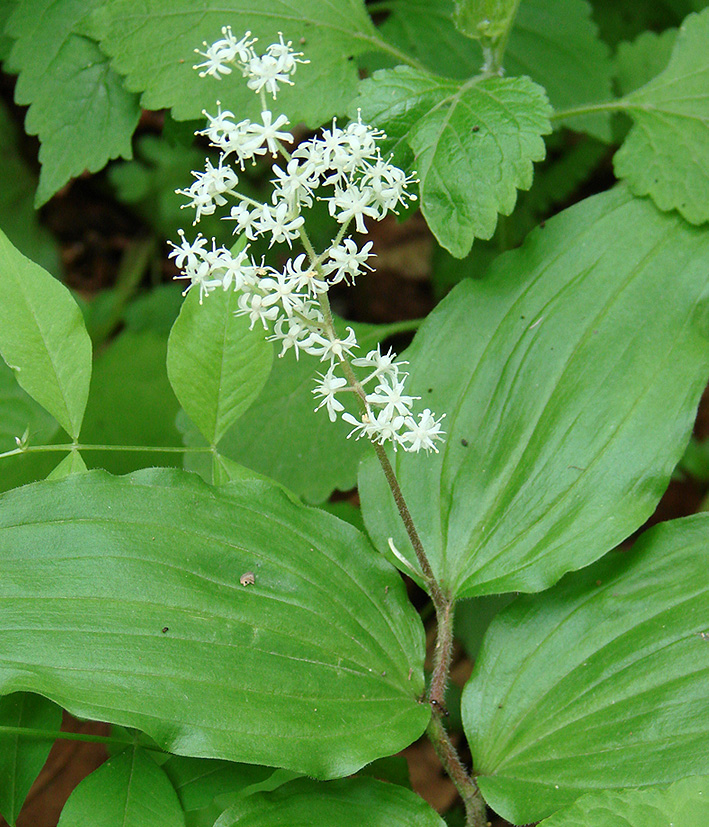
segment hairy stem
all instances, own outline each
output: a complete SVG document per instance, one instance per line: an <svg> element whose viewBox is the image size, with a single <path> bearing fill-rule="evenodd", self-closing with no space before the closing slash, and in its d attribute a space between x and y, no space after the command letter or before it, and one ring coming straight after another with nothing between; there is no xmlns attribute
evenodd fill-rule
<svg viewBox="0 0 709 827"><path fill-rule="evenodd" d="M448 734L442 724L439 716L434 713L427 728L427 734L444 768L456 787L463 801L466 814L466 827L484 827L487 823L486 808L479 789L475 781L467 772Z"/></svg>

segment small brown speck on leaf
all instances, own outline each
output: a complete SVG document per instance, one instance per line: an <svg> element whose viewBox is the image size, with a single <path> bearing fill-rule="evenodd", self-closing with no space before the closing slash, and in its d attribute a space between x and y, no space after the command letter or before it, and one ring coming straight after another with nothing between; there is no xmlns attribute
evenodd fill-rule
<svg viewBox="0 0 709 827"><path fill-rule="evenodd" d="M255 577L253 572L245 572L240 578L240 584L243 586L253 585L255 582Z"/></svg>
<svg viewBox="0 0 709 827"><path fill-rule="evenodd" d="M165 626L166 627L163 627L161 631L162 631L163 634L167 633L169 631L169 627Z"/></svg>

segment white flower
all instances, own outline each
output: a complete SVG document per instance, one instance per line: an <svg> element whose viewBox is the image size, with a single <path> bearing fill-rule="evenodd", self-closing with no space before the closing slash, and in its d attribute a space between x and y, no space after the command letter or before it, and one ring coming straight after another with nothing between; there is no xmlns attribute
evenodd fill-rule
<svg viewBox="0 0 709 827"><path fill-rule="evenodd" d="M291 246L291 241L298 238L300 229L304 223L304 216L289 217L289 206L284 200L272 208L267 205L262 205L260 213L260 233L269 232L273 235L269 246L285 241Z"/></svg>
<svg viewBox="0 0 709 827"><path fill-rule="evenodd" d="M319 380L316 387L312 392L317 396L323 397L322 401L316 406L315 411L319 410L321 407L326 406L329 418L331 422L336 421L337 413L344 410L344 406L335 397L335 393L347 386L347 380L343 377L338 377L334 375L334 366L331 366L325 374L318 374Z"/></svg>
<svg viewBox="0 0 709 827"><path fill-rule="evenodd" d="M287 272L282 272L272 271L272 275L264 278L259 282L259 287L267 292L264 302L270 305L276 303L280 304L287 317L291 317L295 309L299 307L302 299L297 293L297 283Z"/></svg>
<svg viewBox="0 0 709 827"><path fill-rule="evenodd" d="M384 217L388 211L396 211L396 207L399 203L405 206L407 200L416 200L416 196L407 191L407 185L417 180L415 175L407 176L404 171L388 162L378 159L375 163L367 167L361 179L361 184L372 188L371 201L379 208L379 217Z"/></svg>
<svg viewBox="0 0 709 827"><path fill-rule="evenodd" d="M290 132L279 131L279 129L289 123L287 117L282 114L278 116L275 122L272 122L273 114L267 110L261 113L263 125L251 122L247 128L247 132L255 137L259 142L260 147L266 142L269 151L275 158L280 150L277 141L292 143L293 138Z"/></svg>
<svg viewBox="0 0 709 827"><path fill-rule="evenodd" d="M228 63L247 63L254 55L252 47L257 41L256 37L250 40L251 32L246 32L243 38L237 41L229 26L221 28L223 38L209 45L204 40L203 45L207 48L205 52L195 49L196 53L206 58L205 62L195 65L194 69L205 68L199 73L199 77L212 76L220 80L220 74L230 74L232 70Z"/></svg>
<svg viewBox="0 0 709 827"><path fill-rule="evenodd" d="M326 359L341 361L347 356L351 356L352 350L358 346L354 331L351 327L347 327L348 334L344 339L334 338L320 334L314 334L313 343L308 350L309 353L320 356L322 362L328 360Z"/></svg>
<svg viewBox="0 0 709 827"><path fill-rule="evenodd" d="M267 339L270 341L280 341L282 344L282 349L278 356L281 357L292 347L298 361L301 349L306 351L312 339L312 330L295 318L285 319L282 318L277 320L274 326L274 334ZM286 330L285 325L288 326Z"/></svg>
<svg viewBox="0 0 709 827"><path fill-rule="evenodd" d="M302 253L294 259L289 259L286 263L286 270L290 278L294 280L299 290L305 289L313 296L327 292L329 286L326 280L319 277L316 269L308 263L305 267L306 255Z"/></svg>
<svg viewBox="0 0 709 827"><path fill-rule="evenodd" d="M300 163L297 158L292 158L288 161L286 171L275 165L271 167L276 177L272 181L274 188L272 199L273 203L282 200L286 201L293 211L301 205L308 207L313 206L312 188L317 185L317 177L313 173L312 165L308 163Z"/></svg>
<svg viewBox="0 0 709 827"><path fill-rule="evenodd" d="M392 380L387 377L382 377L380 382L376 387L374 393L366 395L366 400L370 405L383 406L383 410L390 418L397 414L401 416L411 416L411 405L415 399L420 399L420 397L415 397L404 394L404 380Z"/></svg>
<svg viewBox="0 0 709 827"><path fill-rule="evenodd" d="M330 213L339 223L344 224L354 219L357 232L366 233L367 231L363 218L367 216L376 219L380 216L377 207L372 205L373 190L369 187L359 187L352 182L344 190L337 186L335 188L335 196L325 200L329 201L328 207Z"/></svg>
<svg viewBox="0 0 709 827"><path fill-rule="evenodd" d="M405 361L396 362L396 356L391 349L384 354L381 353L381 347L379 344L376 349L371 351L364 357L354 358L353 365L360 367L365 367L373 369L369 379L379 375L386 375L395 379L399 374L399 367L409 363Z"/></svg>
<svg viewBox="0 0 709 827"><path fill-rule="evenodd" d="M233 233L244 234L250 240L254 240L261 233L261 224L260 220L261 212L260 207L250 210L243 201L231 208L229 216L225 216L223 220L235 220L237 223Z"/></svg>
<svg viewBox="0 0 709 827"><path fill-rule="evenodd" d="M326 274L331 275L330 281L333 285L343 280L349 283L353 283L356 277L363 272L362 268L373 270L366 262L370 255L373 244L368 242L358 251L356 243L351 238L347 238L337 246L330 249L329 254L329 261L323 265L323 270Z"/></svg>
<svg viewBox="0 0 709 827"><path fill-rule="evenodd" d="M253 329L256 321L260 321L265 329L268 330L268 322L271 322L278 318L279 308L275 305L270 305L266 303L266 298L260 294L255 292L242 292L238 300L238 310L234 312L239 315L248 315L251 321L250 329Z"/></svg>
<svg viewBox="0 0 709 827"><path fill-rule="evenodd" d="M173 251L169 254L168 258L174 258L176 266L182 270L184 266L195 267L199 264L202 255L202 251L208 240L199 232L193 244L188 242L182 229L178 229L178 234L182 240L179 246L170 241L167 242L173 247Z"/></svg>
<svg viewBox="0 0 709 827"><path fill-rule="evenodd" d="M419 416L419 420L417 424L413 417L407 417L404 424L409 429L401 435L400 441L407 451L418 452L422 449L427 452L431 450L438 452L438 448L434 441L442 441L445 432L441 431L441 423L445 413L437 421L429 409L425 409Z"/></svg>

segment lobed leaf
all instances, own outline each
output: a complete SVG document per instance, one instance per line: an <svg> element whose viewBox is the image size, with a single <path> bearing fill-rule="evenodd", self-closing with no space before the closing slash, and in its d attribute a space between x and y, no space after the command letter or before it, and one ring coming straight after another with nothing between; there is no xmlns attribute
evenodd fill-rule
<svg viewBox="0 0 709 827"><path fill-rule="evenodd" d="M153 469L121 479L98 472L27 486L0 496L0 595L4 608L0 626L0 692L33 691L51 698L75 714L139 728L166 749L179 754L277 766L324 778L348 774L378 757L396 752L422 734L431 712L419 699L423 691L423 635L420 620L408 601L401 579L357 530L327 514L294 503L274 485L247 480L212 489L195 476L174 470Z"/></svg>
<svg viewBox="0 0 709 827"><path fill-rule="evenodd" d="M269 376L273 359L273 345L267 341L263 329L250 329L248 317L235 315L238 303L238 293L230 291L216 291L201 305L197 291L190 291L171 332L167 352L167 369L170 382L180 403L210 445L215 445L258 396Z"/></svg>
<svg viewBox="0 0 709 827"><path fill-rule="evenodd" d="M78 307L67 289L38 265L23 256L0 231L0 355L13 370L21 387L47 410L74 439L78 437L87 400L91 373L91 343Z"/></svg>
<svg viewBox="0 0 709 827"><path fill-rule="evenodd" d="M475 674L463 692L463 718L483 794L496 811L516 823L535 821L571 803L584 793L665 784L690 775L706 775L709 768L709 710L705 702L709 686L709 573L705 561L709 515L703 514L662 524L645 533L630 552L615 552L586 571L569 576L543 596L522 596L494 620L484 639Z"/></svg>
<svg viewBox="0 0 709 827"><path fill-rule="evenodd" d="M664 70L668 65L677 35L677 29L667 29L659 34L652 31L647 31L631 42L623 42L619 44L614 60L615 66L615 78L621 94L625 95L643 86Z"/></svg>
<svg viewBox="0 0 709 827"><path fill-rule="evenodd" d="M97 769L81 781L71 794L62 811L57 827L84 827L88 824L97 827L184 827L185 821L178 797L164 771L141 748L131 748L111 757Z"/></svg>
<svg viewBox="0 0 709 827"><path fill-rule="evenodd" d="M356 101L364 120L384 128L394 146L403 152L405 163L416 168L420 184L421 209L438 242L459 259L468 253L475 237L488 238L494 233L498 212L508 216L515 207L517 188L529 189L533 175L532 162L544 159L545 149L541 135L551 131L549 120L550 108L543 90L527 78L476 77L462 84L406 67L380 71L362 84L360 97Z"/></svg>
<svg viewBox="0 0 709 827"><path fill-rule="evenodd" d="M290 827L310 827L315 824L360 827L363 823L370 827L444 827L445 822L423 799L403 787L369 778L360 777L322 783L307 779L294 780L272 792L253 795L232 806L216 820L214 827L260 827L265 824L286 824Z"/></svg>
<svg viewBox="0 0 709 827"><path fill-rule="evenodd" d="M221 37L221 27L229 25L237 37L248 30L260 39L258 46L263 48L277 40L279 31L305 54L310 63L298 67L294 88L284 88L278 95L278 110L286 113L294 123L302 120L314 127L336 114L341 113L356 92L358 79L354 57L377 46L378 38L362 0L302 0L296 4L283 0L274 0L266 6L257 0L209 0L198 7L190 0L149 0L137 6L133 0L116 0L101 10L101 48L112 57L115 68L124 75L127 88L142 93L142 105L149 109L171 108L177 120L199 119L205 106L219 98L225 108L238 113L239 117L255 117L261 110L260 101L237 72L224 79L200 78L192 65L202 60L194 54L195 48L203 49L202 41L213 42Z"/></svg>
<svg viewBox="0 0 709 827"><path fill-rule="evenodd" d="M32 785L47 760L52 744L46 733L59 732L62 720L61 710L47 699L26 693L14 693L0 698L0 779L0 813L10 825L14 825ZM45 732L44 740L27 737L3 731L3 727L41 730Z"/></svg>
<svg viewBox="0 0 709 827"><path fill-rule="evenodd" d="M68 0L62 3L51 0L21 0L7 23L8 33L16 39L10 57L10 65L20 74L15 90L16 102L31 105L26 118L26 132L39 135L42 168L35 200L37 205L43 204L71 178L80 174L86 169L94 173L115 157L132 157L131 140L140 112L136 96L125 90L120 79L94 41L74 32L78 25L89 12L100 4L100 0Z"/></svg>
<svg viewBox="0 0 709 827"><path fill-rule="evenodd" d="M457 597L546 589L566 572L589 564L629 535L651 515L688 440L698 404L709 373L708 237L676 215L659 213L650 201L633 198L623 187L568 208L529 236L521 248L499 257L484 280L461 282L425 321L405 357L410 361L410 392L423 398L420 404L446 416L447 439L439 454L426 457L398 451L391 460L437 579ZM383 553L388 554L388 537L414 566L416 560L379 467L369 460L360 470L360 493L366 527Z"/></svg>
<svg viewBox="0 0 709 827"><path fill-rule="evenodd" d="M624 827L664 827L675 824L685 827L704 827L709 821L709 779L705 777L693 777L680 780L667 787L593 792L579 798L570 808L563 810L540 823L540 827L618 827L621 819Z"/></svg>
<svg viewBox="0 0 709 827"><path fill-rule="evenodd" d="M649 195L661 210L678 210L683 217L695 225L709 220L709 65L709 51L706 47L709 36L709 8L701 13L690 15L679 29L667 69L644 86L627 95L623 102L635 125L614 158L616 176L626 179L633 192L638 195Z"/></svg>

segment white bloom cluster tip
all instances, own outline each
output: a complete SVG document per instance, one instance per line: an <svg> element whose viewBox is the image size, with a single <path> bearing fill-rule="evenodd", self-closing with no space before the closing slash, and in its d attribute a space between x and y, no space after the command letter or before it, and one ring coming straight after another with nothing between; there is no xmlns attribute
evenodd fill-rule
<svg viewBox="0 0 709 827"><path fill-rule="evenodd" d="M239 291L237 314L248 316L252 328L259 323L281 347L280 356L292 349L297 359L302 351L330 364L313 391L333 422L339 416L354 427L350 434L382 444L389 441L407 451L437 450L436 443L444 438L440 421L427 409L415 417L412 406L416 398L405 393L406 376L391 352L370 351L365 357L354 357L359 344L351 327L341 336L334 329L326 295L331 286L343 282L350 284L369 269L372 241L359 246L347 232L351 224L357 233L366 233L365 219L378 220L417 197L407 189L416 180L383 157L379 145L385 134L361 121L361 114L343 128L335 121L319 135L301 142L289 155L282 146L293 142L285 115L274 116L265 106L265 91L275 96L281 83L289 84L298 64L306 62L281 35L261 56L254 51L255 40L249 31L238 41L229 27L222 28L223 37L199 52L206 60L196 66L202 76L221 77L237 66L247 80L247 86L262 96L261 122L238 121L218 103L216 115L205 114L209 125L200 131L220 153L216 164L207 159L204 171L193 172L195 180L190 187L177 191L190 200L183 206L194 209L194 223L230 205L224 218L234 223L234 232L250 242L266 235L272 244L302 241L306 250L287 260L281 271L255 260L249 251L249 242L235 254L200 234L191 242L180 229L180 244L171 243L171 256L182 273L176 278L190 281L184 293L197 286L201 303L215 289ZM260 203L238 192L239 171L266 154L286 156L284 165L273 164L271 203ZM340 227L331 243L320 254L313 251L305 231L305 213L317 199L327 202L329 214ZM357 393L364 411L361 421L353 417L335 395L341 392ZM366 371L364 379L353 379L355 366ZM350 380L337 373L343 370Z"/></svg>

